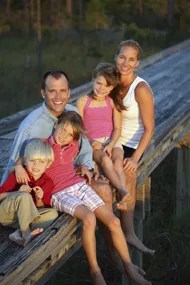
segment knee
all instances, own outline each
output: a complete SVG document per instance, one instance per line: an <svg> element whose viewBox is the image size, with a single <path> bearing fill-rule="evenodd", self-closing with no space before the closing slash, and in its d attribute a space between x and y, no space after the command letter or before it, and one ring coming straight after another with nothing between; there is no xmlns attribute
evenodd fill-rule
<svg viewBox="0 0 190 285"><path fill-rule="evenodd" d="M101 162L101 166L102 168L106 167L110 167L108 166L112 165L112 161L108 155L104 153L102 155Z"/></svg>
<svg viewBox="0 0 190 285"><path fill-rule="evenodd" d="M17 199L22 200L26 201L25 202L33 200L32 199L32 197L30 193L23 191L18 191Z"/></svg>
<svg viewBox="0 0 190 285"><path fill-rule="evenodd" d="M95 231L96 225L96 218L93 212L89 211L85 216L85 217L82 222L83 222L83 228L94 229Z"/></svg>
<svg viewBox="0 0 190 285"><path fill-rule="evenodd" d="M119 218L117 218L113 213L111 218L110 216L109 222L109 226L110 230L115 231L117 230L118 232L118 230L121 226L121 224Z"/></svg>

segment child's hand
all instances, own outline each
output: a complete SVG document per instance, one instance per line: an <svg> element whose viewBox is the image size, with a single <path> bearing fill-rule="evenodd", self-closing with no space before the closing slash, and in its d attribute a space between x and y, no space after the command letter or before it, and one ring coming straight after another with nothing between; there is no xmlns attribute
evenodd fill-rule
<svg viewBox="0 0 190 285"><path fill-rule="evenodd" d="M35 192L36 206L39 207L43 207L44 205L44 204L42 200L44 193L41 187L36 186L36 187L33 188L34 194Z"/></svg>
<svg viewBox="0 0 190 285"><path fill-rule="evenodd" d="M110 144L107 145L103 148L103 152L107 153L108 156L111 157L112 153L113 146Z"/></svg>
<svg viewBox="0 0 190 285"><path fill-rule="evenodd" d="M91 184L92 174L89 170L85 165L83 165L81 166L81 170L80 174L82 177L87 176L85 177L87 180L88 184Z"/></svg>
<svg viewBox="0 0 190 285"><path fill-rule="evenodd" d="M94 151L95 150L102 150L102 143L101 143L97 141L93 141L91 145Z"/></svg>
<svg viewBox="0 0 190 285"><path fill-rule="evenodd" d="M36 186L36 187L33 188L33 190L35 194L35 198L38 199L42 199L44 194L44 193L41 187Z"/></svg>
<svg viewBox="0 0 190 285"><path fill-rule="evenodd" d="M30 180L28 175L26 171L22 165L17 165L13 168L15 169L15 173L16 179L19 184L24 184L28 185L28 183Z"/></svg>
<svg viewBox="0 0 190 285"><path fill-rule="evenodd" d="M19 191L24 192L26 192L31 193L32 189L29 185L22 185L19 189Z"/></svg>

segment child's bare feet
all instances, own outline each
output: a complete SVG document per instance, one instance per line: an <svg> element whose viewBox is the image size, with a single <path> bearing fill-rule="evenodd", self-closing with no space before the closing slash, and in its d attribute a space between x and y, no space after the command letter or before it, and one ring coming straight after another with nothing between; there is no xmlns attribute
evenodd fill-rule
<svg viewBox="0 0 190 285"><path fill-rule="evenodd" d="M99 272L91 272L91 276L92 282L93 285L107 285L105 281L103 276L102 275L101 271L97 271Z"/></svg>
<svg viewBox="0 0 190 285"><path fill-rule="evenodd" d="M13 241L19 245L23 246L24 242L24 239L22 238L20 229L17 229L17 230L9 235L9 239L12 241Z"/></svg>
<svg viewBox="0 0 190 285"><path fill-rule="evenodd" d="M144 245L143 243L136 235L132 234L127 234L126 236L125 234L127 242L132 246L135 247L135 248L143 253L150 254L150 255L154 255L155 251L155 250L149 248Z"/></svg>
<svg viewBox="0 0 190 285"><path fill-rule="evenodd" d="M43 232L43 228L38 228L34 230L25 236L24 242L23 246L25 247L30 241Z"/></svg>
<svg viewBox="0 0 190 285"><path fill-rule="evenodd" d="M128 263L130 264L124 265L126 272L127 276L128 274L130 278L138 284L141 285L151 285L152 283L144 278L145 273L144 270L143 270L137 266L132 263Z"/></svg>
<svg viewBox="0 0 190 285"><path fill-rule="evenodd" d="M132 199L133 199L131 195L127 192L123 190L122 192L121 190L119 194L120 200L117 204L116 206L118 210L125 211L126 211L128 207L127 208L128 203L131 203Z"/></svg>

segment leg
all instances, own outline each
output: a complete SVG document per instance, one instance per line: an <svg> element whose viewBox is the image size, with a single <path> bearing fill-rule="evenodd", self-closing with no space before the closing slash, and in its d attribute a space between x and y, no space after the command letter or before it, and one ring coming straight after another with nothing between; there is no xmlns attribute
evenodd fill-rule
<svg viewBox="0 0 190 285"><path fill-rule="evenodd" d="M144 271L132 263L130 258L127 244L123 233L120 224L119 219L105 206L99 206L94 212L97 218L101 220L109 229L111 233L112 240L115 247L122 260L126 274L128 274L131 278L133 280L138 284L143 285L149 285L152 283L144 279L143 275L145 274Z"/></svg>
<svg viewBox="0 0 190 285"><path fill-rule="evenodd" d="M20 245L21 245L25 246L30 240L43 231L43 229L39 228L34 232L30 232L30 226L31 222L39 217L39 214L30 194L25 192L15 191L17 192L12 192L1 204L1 223L5 226L19 227L20 229L9 236L9 238Z"/></svg>
<svg viewBox="0 0 190 285"><path fill-rule="evenodd" d="M96 229L96 219L95 215L85 206L81 205L75 209L74 216L80 220L82 221L82 225L83 229L82 234L82 241L83 245L88 261L90 268L91 275L93 283L93 285L106 285L105 281L102 275L97 261L96 250L95 227Z"/></svg>
<svg viewBox="0 0 190 285"><path fill-rule="evenodd" d="M37 228L43 228L44 230L48 228L58 216L58 213L56 209L50 208L37 208L40 215L40 217L36 219L31 223L31 227L33 230Z"/></svg>
<svg viewBox="0 0 190 285"><path fill-rule="evenodd" d="M121 222L122 228L128 243L144 253L154 254L155 250L150 249L144 245L140 239L136 236L134 228L134 214L136 199L136 172L132 172L134 173L128 173L126 174L127 188L130 194L132 199L128 200L127 207L127 211L125 212L120 212Z"/></svg>
<svg viewBox="0 0 190 285"><path fill-rule="evenodd" d="M112 210L112 206L113 202L112 197L112 191L109 182L102 180L104 179L98 178L98 180L94 180L93 178L90 185L93 190L99 195L109 209Z"/></svg>
<svg viewBox="0 0 190 285"><path fill-rule="evenodd" d="M125 188L125 183L123 186L122 182L123 183L120 179L120 177L116 171L115 171L113 163L111 158L105 153L100 150L95 150L93 154L94 161L101 167L103 172L106 177L115 188L119 191L123 191Z"/></svg>

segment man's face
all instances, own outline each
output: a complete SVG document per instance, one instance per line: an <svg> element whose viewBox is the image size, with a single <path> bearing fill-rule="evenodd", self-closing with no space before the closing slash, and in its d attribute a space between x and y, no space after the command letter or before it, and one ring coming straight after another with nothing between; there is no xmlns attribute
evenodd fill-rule
<svg viewBox="0 0 190 285"><path fill-rule="evenodd" d="M49 75L46 80L45 89L46 90L41 90L42 97L46 100L45 101L46 106L49 111L53 116L58 117L64 110L65 106L67 103L70 97L70 89L69 89L67 80L64 75L62 75L57 79Z"/></svg>

